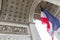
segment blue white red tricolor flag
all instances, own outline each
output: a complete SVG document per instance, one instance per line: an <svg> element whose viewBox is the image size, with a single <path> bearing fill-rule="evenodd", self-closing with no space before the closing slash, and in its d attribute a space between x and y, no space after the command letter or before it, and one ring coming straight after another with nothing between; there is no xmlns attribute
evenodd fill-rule
<svg viewBox="0 0 60 40"><path fill-rule="evenodd" d="M43 8L41 6L41 18L40 19L42 22L43 25L44 23L47 24L47 31L50 35L52 38L52 40L54 40L54 31L56 31L60 26L60 20L59 20L55 17L49 12Z"/></svg>

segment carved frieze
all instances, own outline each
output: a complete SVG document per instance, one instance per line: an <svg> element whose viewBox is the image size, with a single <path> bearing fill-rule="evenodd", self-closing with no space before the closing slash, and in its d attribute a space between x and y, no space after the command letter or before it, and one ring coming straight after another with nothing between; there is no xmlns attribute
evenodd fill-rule
<svg viewBox="0 0 60 40"><path fill-rule="evenodd" d="M12 34L28 34L27 29L26 27L20 27L12 26L4 25L0 25L0 33Z"/></svg>

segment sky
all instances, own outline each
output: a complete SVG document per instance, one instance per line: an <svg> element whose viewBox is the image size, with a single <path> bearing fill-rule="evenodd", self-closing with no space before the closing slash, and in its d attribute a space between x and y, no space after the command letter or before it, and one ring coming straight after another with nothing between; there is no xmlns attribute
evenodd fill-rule
<svg viewBox="0 0 60 40"><path fill-rule="evenodd" d="M39 20L33 20L35 24L37 30L41 39L42 40L52 40L51 36L49 34L46 30L47 30L47 25L45 24L41 24L43 23ZM54 40L58 40L57 39L54 34Z"/></svg>

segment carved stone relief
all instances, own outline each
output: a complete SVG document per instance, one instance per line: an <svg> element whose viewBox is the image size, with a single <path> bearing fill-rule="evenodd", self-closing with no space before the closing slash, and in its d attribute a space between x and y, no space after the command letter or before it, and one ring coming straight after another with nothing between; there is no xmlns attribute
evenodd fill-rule
<svg viewBox="0 0 60 40"><path fill-rule="evenodd" d="M4 25L0 25L0 33L12 34L28 34L27 29L26 27L20 27L12 26Z"/></svg>

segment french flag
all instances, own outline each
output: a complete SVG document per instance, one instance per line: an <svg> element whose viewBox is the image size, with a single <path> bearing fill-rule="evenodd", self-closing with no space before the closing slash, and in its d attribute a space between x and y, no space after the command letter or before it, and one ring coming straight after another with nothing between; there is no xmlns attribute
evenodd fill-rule
<svg viewBox="0 0 60 40"><path fill-rule="evenodd" d="M52 38L52 40L54 40L54 31L56 31L60 26L60 20L59 20L55 17L48 11L41 7L41 16L40 20L42 21L42 24L47 24L47 31Z"/></svg>

